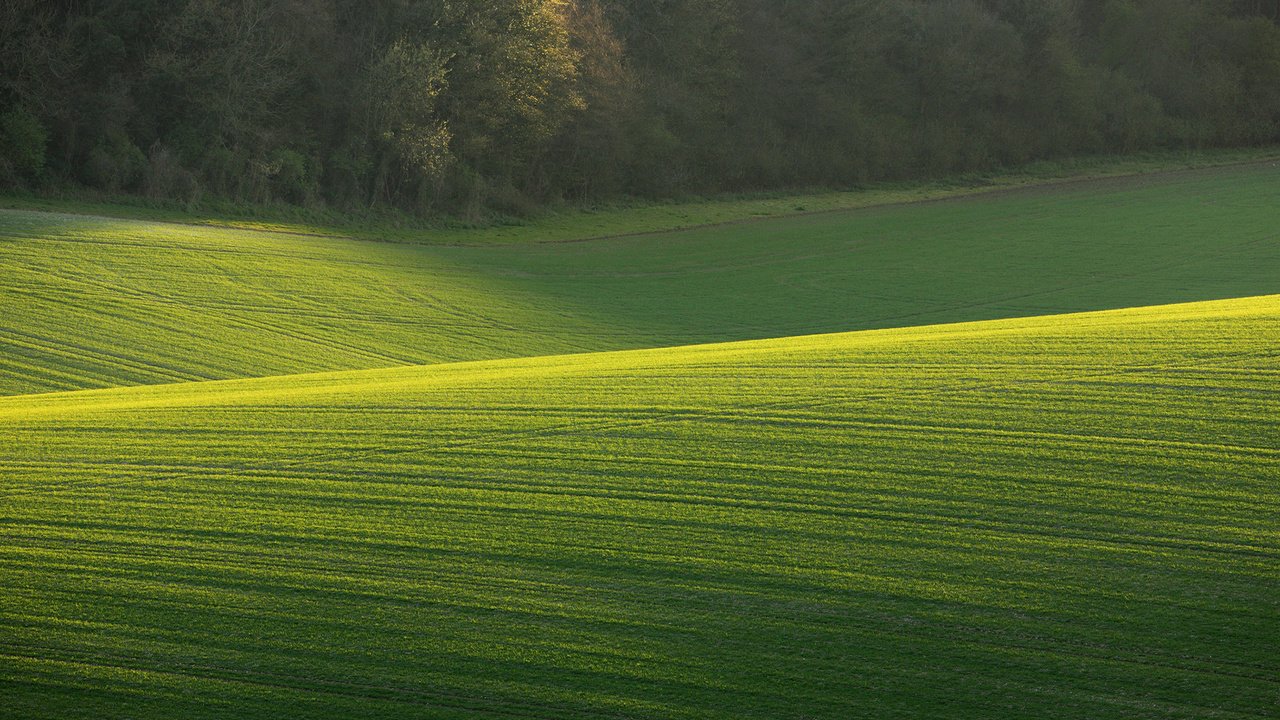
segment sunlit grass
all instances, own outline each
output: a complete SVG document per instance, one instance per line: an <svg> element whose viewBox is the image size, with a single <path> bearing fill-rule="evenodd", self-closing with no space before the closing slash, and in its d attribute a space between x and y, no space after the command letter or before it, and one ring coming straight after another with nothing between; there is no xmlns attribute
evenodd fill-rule
<svg viewBox="0 0 1280 720"><path fill-rule="evenodd" d="M1262 717L1274 705L1280 640L1280 296L1061 316L660 349L0 398L0 588L0 698L14 717L661 717L665 718Z"/></svg>

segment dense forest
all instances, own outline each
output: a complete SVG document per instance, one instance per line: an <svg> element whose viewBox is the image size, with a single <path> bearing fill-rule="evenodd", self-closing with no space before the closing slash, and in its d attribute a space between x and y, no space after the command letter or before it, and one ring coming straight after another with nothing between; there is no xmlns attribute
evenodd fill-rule
<svg viewBox="0 0 1280 720"><path fill-rule="evenodd" d="M386 205L421 213L525 212L549 202L811 186L852 186L872 180L935 176L1076 154L1270 143L1280 140L1280 0L442 0L5 0L0 12L0 187L83 187L184 201L207 197L352 208Z"/></svg>

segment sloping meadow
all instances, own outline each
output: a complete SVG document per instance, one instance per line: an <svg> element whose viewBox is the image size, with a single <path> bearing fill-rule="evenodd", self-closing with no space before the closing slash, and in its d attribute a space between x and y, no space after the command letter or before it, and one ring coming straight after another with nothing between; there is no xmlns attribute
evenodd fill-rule
<svg viewBox="0 0 1280 720"><path fill-rule="evenodd" d="M1119 311L672 348L0 398L0 588L0 697L13 717L660 717L664 718L1263 717L1274 709L1280 674L1280 295Z"/></svg>
<svg viewBox="0 0 1280 720"><path fill-rule="evenodd" d="M1280 190L1280 168L1271 163L1091 182L931 203L902 205L578 243L529 243L479 247L440 247L15 211L0 211L0 395L654 347L1072 312L1280 293L1280 243L1276 243L1275 198Z"/></svg>

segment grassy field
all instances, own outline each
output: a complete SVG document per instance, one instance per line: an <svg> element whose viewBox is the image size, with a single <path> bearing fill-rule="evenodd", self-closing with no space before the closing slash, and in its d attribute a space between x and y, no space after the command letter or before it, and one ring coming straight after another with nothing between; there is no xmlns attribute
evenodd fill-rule
<svg viewBox="0 0 1280 720"><path fill-rule="evenodd" d="M1280 192L1280 165L1254 164L1148 177L1117 179L922 204L891 206L636 237L493 247L435 247L16 211L0 212L0 394L6 394L651 347L1068 312L1255 295L1279 291L1280 252L1274 203Z"/></svg>
<svg viewBox="0 0 1280 720"><path fill-rule="evenodd" d="M230 717L1081 718L1253 718L1276 714L1280 629L1280 296L1118 311L652 350L0 398L3 542L0 546L0 689L7 717Z"/></svg>
<svg viewBox="0 0 1280 720"><path fill-rule="evenodd" d="M1280 166L1253 164L581 242L437 246L11 210L0 212L0 718L788 718L1262 718L1280 715L1280 229Z"/></svg>

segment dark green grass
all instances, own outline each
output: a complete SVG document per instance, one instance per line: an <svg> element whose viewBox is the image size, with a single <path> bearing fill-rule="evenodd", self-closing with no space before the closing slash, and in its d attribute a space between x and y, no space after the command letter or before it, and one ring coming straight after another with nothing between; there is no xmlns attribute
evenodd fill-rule
<svg viewBox="0 0 1280 720"><path fill-rule="evenodd" d="M1280 166L1255 164L1144 177L1115 179L977 197L577 243L534 243L493 247L433 247L12 211L0 213L0 394L647 347L1067 312L1280 292L1280 254L1275 207L1280 188Z"/></svg>
<svg viewBox="0 0 1280 720"><path fill-rule="evenodd" d="M527 717L778 718L1274 718L1280 683L1280 296L1246 300L712 346L0 398L0 698L0 716L31 718Z"/></svg>

